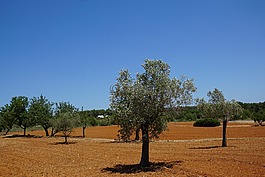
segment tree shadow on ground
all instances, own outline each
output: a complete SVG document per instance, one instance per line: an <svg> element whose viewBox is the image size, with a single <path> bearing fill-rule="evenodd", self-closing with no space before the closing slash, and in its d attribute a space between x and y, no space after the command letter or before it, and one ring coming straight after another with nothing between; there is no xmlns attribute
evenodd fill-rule
<svg viewBox="0 0 265 177"><path fill-rule="evenodd" d="M113 167L107 167L102 169L101 171L104 172L116 173L125 174L130 174L144 172L153 172L162 171L168 168L173 168L174 165L181 165L182 161L173 161L171 162L154 162L150 163L150 165L146 167L144 167L138 164L132 164L128 165L120 164L116 165Z"/></svg>
<svg viewBox="0 0 265 177"><path fill-rule="evenodd" d="M54 142L49 144L54 145L65 145L76 144L78 142L66 142L68 143L62 142Z"/></svg>
<svg viewBox="0 0 265 177"><path fill-rule="evenodd" d="M208 146L206 147L193 147L188 149L210 149L221 148L221 146Z"/></svg>
<svg viewBox="0 0 265 177"><path fill-rule="evenodd" d="M131 140L125 141L116 140L112 141L105 142L103 143L112 144L118 144L131 143L142 143L142 141L140 140Z"/></svg>
<svg viewBox="0 0 265 177"><path fill-rule="evenodd" d="M70 136L68 137L75 138L82 138L80 139L85 138L87 137L79 136Z"/></svg>
<svg viewBox="0 0 265 177"><path fill-rule="evenodd" d="M25 138L41 138L44 136L35 135L31 135L29 134L24 136L24 135L17 134L14 134L10 135L6 135L2 138L22 138L20 137Z"/></svg>
<svg viewBox="0 0 265 177"><path fill-rule="evenodd" d="M209 149L222 148L226 148L228 147L216 146L208 146L204 147L193 147L188 149ZM234 146L227 146L230 147L236 147Z"/></svg>

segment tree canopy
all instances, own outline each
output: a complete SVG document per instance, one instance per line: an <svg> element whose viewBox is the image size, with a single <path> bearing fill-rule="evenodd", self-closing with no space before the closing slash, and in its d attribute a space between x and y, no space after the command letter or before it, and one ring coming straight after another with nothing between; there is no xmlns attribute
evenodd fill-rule
<svg viewBox="0 0 265 177"><path fill-rule="evenodd" d="M26 133L26 128L27 128L35 124L34 120L28 115L28 108L29 102L27 97L25 96L19 96L17 97L13 97L10 104L10 108L12 116L16 119L16 124L21 127L24 131L24 137Z"/></svg>
<svg viewBox="0 0 265 177"><path fill-rule="evenodd" d="M46 98L42 95L39 97L33 97L30 101L30 105L28 110L29 114L29 116L33 119L35 119L35 121L37 124L42 126L45 131L47 137L48 136L49 136L48 128L52 127L51 126L51 122L50 121L53 115L53 103L52 103Z"/></svg>
<svg viewBox="0 0 265 177"><path fill-rule="evenodd" d="M121 138L127 139L131 136L132 132L141 128L143 145L142 150L142 156L140 164L144 166L149 164L149 137L158 137L160 133L166 129L167 124L167 120L164 115L171 108L182 105L190 104L192 101L192 93L196 91L196 88L193 83L193 79L188 79L184 76L179 79L175 78L170 79L170 66L161 60L151 60L147 59L142 66L145 72L141 74L137 74L135 79L132 78L128 70L121 70L116 82L111 91L110 102L111 100L111 108L116 116L117 122L121 128L120 130Z"/></svg>

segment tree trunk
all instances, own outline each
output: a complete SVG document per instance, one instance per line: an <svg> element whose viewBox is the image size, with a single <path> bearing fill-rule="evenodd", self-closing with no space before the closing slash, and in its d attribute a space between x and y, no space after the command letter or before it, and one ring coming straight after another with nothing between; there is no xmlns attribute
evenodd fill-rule
<svg viewBox="0 0 265 177"><path fill-rule="evenodd" d="M67 135L63 136L65 137L65 144L68 144L67 137Z"/></svg>
<svg viewBox="0 0 265 177"><path fill-rule="evenodd" d="M83 126L83 138L85 138L85 132L86 126Z"/></svg>
<svg viewBox="0 0 265 177"><path fill-rule="evenodd" d="M142 154L141 158L140 165L144 167L149 165L149 138L148 127L149 126L146 125L142 126Z"/></svg>
<svg viewBox="0 0 265 177"><path fill-rule="evenodd" d="M137 128L136 131L135 135L135 139L137 142L140 138L139 139L140 128Z"/></svg>
<svg viewBox="0 0 265 177"><path fill-rule="evenodd" d="M26 127L24 127L23 130L24 134L23 132L23 136L26 136Z"/></svg>
<svg viewBox="0 0 265 177"><path fill-rule="evenodd" d="M7 129L7 132L6 130L5 135L7 135L10 130L11 129Z"/></svg>
<svg viewBox="0 0 265 177"><path fill-rule="evenodd" d="M222 147L227 147L227 140L226 136L227 122L228 122L226 118L223 120L223 136L222 143Z"/></svg>
<svg viewBox="0 0 265 177"><path fill-rule="evenodd" d="M48 137L49 135L48 128L44 128L46 136Z"/></svg>

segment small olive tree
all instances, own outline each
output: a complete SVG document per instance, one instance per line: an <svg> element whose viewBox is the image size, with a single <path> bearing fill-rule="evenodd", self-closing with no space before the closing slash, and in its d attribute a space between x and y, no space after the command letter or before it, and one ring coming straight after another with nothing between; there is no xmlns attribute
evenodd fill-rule
<svg viewBox="0 0 265 177"><path fill-rule="evenodd" d="M71 104L68 102L58 102L60 103L56 103L55 114L53 117L52 121L51 119L52 129L52 133L53 135L58 132L62 132L62 133L65 138L65 142L67 145L67 138L72 132L73 128L77 126L79 121L79 117L77 108L76 108Z"/></svg>
<svg viewBox="0 0 265 177"><path fill-rule="evenodd" d="M65 139L65 142L63 143L67 144L68 143L67 138L72 132L74 127L76 127L78 121L77 118L77 114L69 112L62 112L64 113L59 113L58 118L57 118L55 123L55 127L58 132L62 132L63 135Z"/></svg>
<svg viewBox="0 0 265 177"><path fill-rule="evenodd" d="M213 91L208 91L207 95L209 98L208 102L207 102L203 99L198 100L197 104L198 110L202 111L203 117L222 119L223 125L223 132L222 147L226 147L227 145L227 140L226 135L227 125L228 121L235 118L235 117L239 117L242 114L243 110L239 103L235 100L227 101L221 91L215 88Z"/></svg>
<svg viewBox="0 0 265 177"><path fill-rule="evenodd" d="M84 139L86 137L85 132L85 131L87 127L87 126L91 125L91 121L93 118L92 116L91 118L89 111L83 111L83 107L82 109L79 113L79 125L82 126L82 135Z"/></svg>
<svg viewBox="0 0 265 177"><path fill-rule="evenodd" d="M110 95L110 99L111 103L110 106L114 113L116 118L116 121L120 127L120 131L119 132L122 139L129 139L133 132L140 129L142 136L142 154L140 164L142 166L149 166L149 138L155 137L158 138L162 131L166 130L167 124L167 119L165 118L165 114L170 108L174 108L177 106L189 104L192 102L192 93L196 91L194 84L192 79L186 79L184 76L179 79L174 78L170 79L170 66L161 60L150 60L146 59L143 66L145 72L141 74L137 74L135 79L132 78L128 70L121 70L116 83L111 90Z"/></svg>
<svg viewBox="0 0 265 177"><path fill-rule="evenodd" d="M263 110L264 111L259 111L255 113L253 113L253 119L256 124L257 122L259 126L262 126L262 124L265 120L265 111Z"/></svg>

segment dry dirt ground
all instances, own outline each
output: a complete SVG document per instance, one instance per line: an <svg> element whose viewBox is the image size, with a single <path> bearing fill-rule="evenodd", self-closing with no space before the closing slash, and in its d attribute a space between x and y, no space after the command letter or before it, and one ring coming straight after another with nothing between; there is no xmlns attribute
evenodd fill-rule
<svg viewBox="0 0 265 177"><path fill-rule="evenodd" d="M141 143L123 143L114 141L118 130L117 126L101 127L90 127L86 129L87 138L79 138L82 134L80 129L76 129L73 134L74 137L69 138L69 144L67 145L60 143L65 140L61 137L50 138L38 137L0 136L0 176L45 176L49 177L70 176L150 176L234 176L240 177L245 176L250 177L265 176L265 126L261 127L253 126L253 123L245 122L234 123L229 122L227 131L228 141L228 147L224 148L220 147L221 143L222 127L208 128L199 128L193 127L191 122L187 123L169 123L169 129L162 134L160 139L150 143L150 160L153 164L148 168L140 168L137 164L139 163L141 152ZM44 135L44 131L27 132L31 135ZM21 134L13 132L9 134Z"/></svg>

